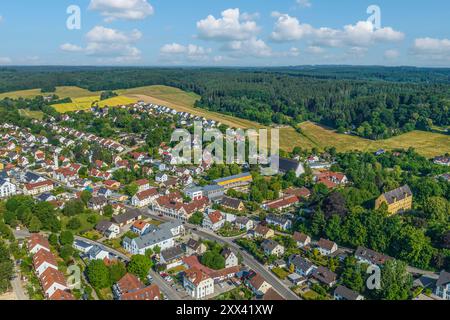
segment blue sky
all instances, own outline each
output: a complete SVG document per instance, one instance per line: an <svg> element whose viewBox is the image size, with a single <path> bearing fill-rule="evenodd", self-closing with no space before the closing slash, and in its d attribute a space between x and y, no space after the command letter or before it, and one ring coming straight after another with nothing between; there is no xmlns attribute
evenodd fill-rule
<svg viewBox="0 0 450 320"><path fill-rule="evenodd" d="M450 66L450 21L448 17L450 2L438 0L419 1L391 0L191 0L42 0L38 1L16 0L0 4L0 36L2 43L0 50L0 65L113 65L164 66L192 65L219 66L266 66L320 64L396 65L437 66ZM81 11L81 29L69 30L65 24L70 15L65 12L70 5L77 5ZM368 21L367 7L377 4L382 18Z"/></svg>

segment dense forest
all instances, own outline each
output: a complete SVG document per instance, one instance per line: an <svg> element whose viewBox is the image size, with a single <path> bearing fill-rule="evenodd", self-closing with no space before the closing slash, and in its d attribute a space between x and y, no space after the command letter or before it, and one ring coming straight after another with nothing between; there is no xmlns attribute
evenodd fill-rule
<svg viewBox="0 0 450 320"><path fill-rule="evenodd" d="M448 126L450 122L450 69L389 68L383 67L333 67L250 68L241 69L229 68L114 68L36 67L6 68L0 69L0 92L34 88L53 88L57 86L74 85L94 91L109 90L159 84L172 86L199 94L201 98L195 106L256 121L266 125L275 124L296 126L299 122L310 120L335 128L342 132L351 132L360 136L372 139L383 139L416 129L423 130L430 130L435 126Z"/></svg>

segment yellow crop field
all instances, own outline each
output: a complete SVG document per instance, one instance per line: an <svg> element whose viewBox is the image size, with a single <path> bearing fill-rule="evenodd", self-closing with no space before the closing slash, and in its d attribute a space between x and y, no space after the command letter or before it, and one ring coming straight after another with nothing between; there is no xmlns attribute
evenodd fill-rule
<svg viewBox="0 0 450 320"><path fill-rule="evenodd" d="M61 87L57 87L55 93L42 93L40 89L21 90L19 91L9 92L0 94L0 99L6 98L8 97L13 99L22 98L33 98L40 95L46 95L55 94L61 98L65 98L69 97L73 99L76 98L94 96L98 96L102 93L98 92L94 92L74 86L63 86Z"/></svg>
<svg viewBox="0 0 450 320"><path fill-rule="evenodd" d="M85 97L72 99L74 101L71 103L57 104L53 106L58 112L63 113L90 109L94 104L98 103L98 107L105 107L107 106L112 107L131 104L136 103L138 99L123 96L119 96L104 100L99 101L99 96L93 96L89 97Z"/></svg>
<svg viewBox="0 0 450 320"><path fill-rule="evenodd" d="M205 109L195 108L194 103L201 98L197 94L183 91L177 88L157 85L123 90L117 90L116 92L120 94L135 98L142 101L166 106L181 112L188 112L194 115L221 122L222 123L231 127L244 129L253 128L262 128L265 126L249 120L239 118L232 116L206 110Z"/></svg>

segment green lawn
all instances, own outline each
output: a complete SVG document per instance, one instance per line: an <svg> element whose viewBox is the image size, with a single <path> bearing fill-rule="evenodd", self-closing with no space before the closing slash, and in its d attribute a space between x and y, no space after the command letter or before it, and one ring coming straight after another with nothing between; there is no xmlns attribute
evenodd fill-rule
<svg viewBox="0 0 450 320"><path fill-rule="evenodd" d="M300 125L303 134L300 134L290 127L280 129L280 147L285 150L290 151L296 146L308 149L315 147L322 150L326 147L336 147L338 152L343 152L356 150L373 152L382 148L386 150L415 148L418 153L429 158L444 154L450 150L450 135L431 132L419 131L414 131L384 140L369 140L355 136L342 134L338 133L334 130L309 122L305 122Z"/></svg>
<svg viewBox="0 0 450 320"><path fill-rule="evenodd" d="M275 267L276 268L272 268L271 272L272 271L279 279L284 280L289 276L289 272L283 268Z"/></svg>

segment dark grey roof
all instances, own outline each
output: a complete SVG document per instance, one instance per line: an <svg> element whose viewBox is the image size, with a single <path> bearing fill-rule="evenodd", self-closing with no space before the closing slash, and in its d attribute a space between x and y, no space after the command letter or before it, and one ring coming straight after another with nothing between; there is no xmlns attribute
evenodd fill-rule
<svg viewBox="0 0 450 320"><path fill-rule="evenodd" d="M386 255L382 254L370 249L360 246L356 249L355 255L356 257L362 259L370 261L373 264L378 265L382 265L388 260L392 259L392 258Z"/></svg>
<svg viewBox="0 0 450 320"><path fill-rule="evenodd" d="M298 168L300 164L298 161L286 158L279 157L279 169L281 172L296 171L297 171Z"/></svg>
<svg viewBox="0 0 450 320"><path fill-rule="evenodd" d="M450 273L444 270L440 272L439 278L436 284L438 286L443 286L449 283L450 283Z"/></svg>
<svg viewBox="0 0 450 320"><path fill-rule="evenodd" d="M96 230L102 233L106 232L110 227L111 227L112 223L108 221L99 221L95 227Z"/></svg>
<svg viewBox="0 0 450 320"><path fill-rule="evenodd" d="M340 285L335 289L334 294L344 298L346 300L357 300L357 299L360 295L359 293L352 290L344 286Z"/></svg>
<svg viewBox="0 0 450 320"><path fill-rule="evenodd" d="M277 224L281 224L283 225L291 221L285 217L281 216L278 216L276 215L271 214L267 216L266 219L266 220L269 224L271 220Z"/></svg>
<svg viewBox="0 0 450 320"><path fill-rule="evenodd" d="M408 185L405 185L401 187L391 191L384 193L384 196L389 205L390 204L394 203L397 201L402 200L413 195Z"/></svg>
<svg viewBox="0 0 450 320"><path fill-rule="evenodd" d="M310 261L298 255L294 255L296 256L291 256L290 259L289 258L291 264L292 264L297 268L301 270L306 272L309 269L314 266Z"/></svg>
<svg viewBox="0 0 450 320"><path fill-rule="evenodd" d="M25 181L30 182L36 181L42 178L38 175L34 173L30 172L26 172L24 176Z"/></svg>
<svg viewBox="0 0 450 320"><path fill-rule="evenodd" d="M320 266L316 269L315 269L312 275L314 278L326 284L330 284L337 280L337 274L326 268L322 266Z"/></svg>
<svg viewBox="0 0 450 320"><path fill-rule="evenodd" d="M267 239L262 242L261 246L264 250L273 251L279 244L273 240Z"/></svg>
<svg viewBox="0 0 450 320"><path fill-rule="evenodd" d="M225 206L232 208L234 208L238 209L242 201L238 199L227 197L223 197L220 203Z"/></svg>
<svg viewBox="0 0 450 320"><path fill-rule="evenodd" d="M113 222L120 224L127 222L127 221L139 218L142 214L141 213L138 209L129 209L128 211L120 215L113 217Z"/></svg>
<svg viewBox="0 0 450 320"><path fill-rule="evenodd" d="M198 249L201 244L201 242L191 238L192 239L189 239L186 245L186 247L187 247L195 251Z"/></svg>
<svg viewBox="0 0 450 320"><path fill-rule="evenodd" d="M176 246L165 250L160 253L161 255L165 261L169 261L180 258L184 255L184 252L180 246Z"/></svg>

